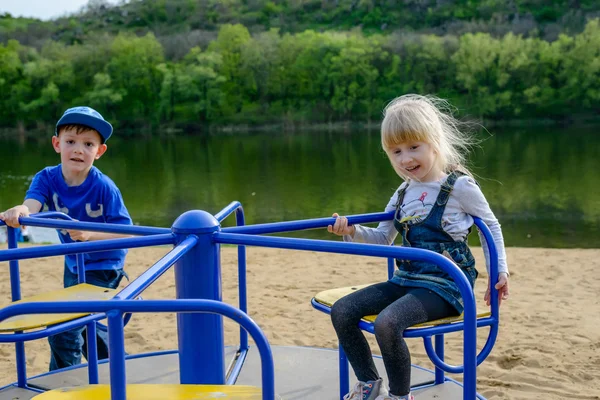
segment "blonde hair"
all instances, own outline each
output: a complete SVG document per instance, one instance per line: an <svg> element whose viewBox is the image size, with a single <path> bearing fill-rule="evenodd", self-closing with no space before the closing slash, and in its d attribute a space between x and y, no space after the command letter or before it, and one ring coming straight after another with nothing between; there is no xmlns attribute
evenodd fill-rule
<svg viewBox="0 0 600 400"><path fill-rule="evenodd" d="M393 100L383 109L384 117L381 127L381 139L383 149L387 151L397 145L410 141L419 141L429 143L438 154L438 161L442 170L447 173L458 170L468 175L472 176L466 165L466 156L469 150L479 142L473 135L474 124L459 121L453 115L454 108L445 100L432 96L425 96L414 94L406 94Z"/></svg>

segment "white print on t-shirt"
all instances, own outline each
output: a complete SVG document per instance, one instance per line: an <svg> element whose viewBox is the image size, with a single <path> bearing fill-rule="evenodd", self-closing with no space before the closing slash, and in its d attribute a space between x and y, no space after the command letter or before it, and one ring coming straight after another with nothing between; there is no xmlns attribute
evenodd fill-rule
<svg viewBox="0 0 600 400"><path fill-rule="evenodd" d="M60 207L59 205L59 201L58 194L54 192L52 197L56 211L61 212L68 215L69 211L70 210L66 207ZM67 230L61 228L60 232L61 234L66 236L68 234Z"/></svg>
<svg viewBox="0 0 600 400"><path fill-rule="evenodd" d="M98 210L92 210L91 207L91 203L87 203L86 206L86 213L89 217L94 218L95 218L99 217L103 215L103 206L102 204L98 204L99 208Z"/></svg>
<svg viewBox="0 0 600 400"><path fill-rule="evenodd" d="M69 211L70 210L66 207L60 207L59 204L59 200L58 195L57 193L53 193L53 200L56 211L64 213L68 215Z"/></svg>
<svg viewBox="0 0 600 400"><path fill-rule="evenodd" d="M91 203L86 203L85 207L86 213L90 218L97 218L103 215L103 204L96 204L99 208L96 210L92 210L92 206ZM64 213L68 215L70 210L66 207L61 207L59 204L59 198L57 193L53 193L53 200L55 208L58 212Z"/></svg>
<svg viewBox="0 0 600 400"><path fill-rule="evenodd" d="M402 217L400 222L412 221L414 223L418 223L422 221L430 212L434 204L425 202L428 192L422 192L421 197L413 199L401 205L400 209Z"/></svg>

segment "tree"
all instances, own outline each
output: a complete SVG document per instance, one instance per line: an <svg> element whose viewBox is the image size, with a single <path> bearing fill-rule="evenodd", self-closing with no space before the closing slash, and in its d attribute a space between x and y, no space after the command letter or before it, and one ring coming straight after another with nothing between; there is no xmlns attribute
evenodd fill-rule
<svg viewBox="0 0 600 400"><path fill-rule="evenodd" d="M106 72L111 77L113 89L123 94L123 100L118 112L120 121L139 122L143 120L147 122L158 122L156 110L159 104L159 95L162 78L158 65L164 62L162 47L151 32L142 37L136 37L132 35L121 34L115 38L111 46L111 58L106 68Z"/></svg>
<svg viewBox="0 0 600 400"><path fill-rule="evenodd" d="M186 56L181 64L168 67L164 65L160 67L165 71L161 93L161 109L165 112L171 111L173 118L193 122L201 121L206 122L214 121L222 112L225 95L223 87L227 79L218 73L223 62L221 55L212 51L202 52L200 48L194 47Z"/></svg>
<svg viewBox="0 0 600 400"><path fill-rule="evenodd" d="M37 115L38 120L50 120L59 113L59 108L60 100L59 102L60 91L54 82L51 82L41 90L39 97L26 104L22 104L22 111L27 114L32 115Z"/></svg>
<svg viewBox="0 0 600 400"><path fill-rule="evenodd" d="M13 40L11 40L5 45L0 44L0 91L3 95L0 98L0 121L6 121L15 120L19 111L18 106L19 102L24 101L19 94L23 94L21 90L15 90L18 85L23 85L23 66L19 56L20 44Z"/></svg>
<svg viewBox="0 0 600 400"><path fill-rule="evenodd" d="M337 55L332 57L329 74L334 90L331 100L331 107L344 119L360 116L365 116L369 119L372 114L377 87L378 71L373 65L373 60L381 51L381 47L376 47L366 39L356 36L348 37L348 43Z"/></svg>
<svg viewBox="0 0 600 400"><path fill-rule="evenodd" d="M242 95L246 86L246 77L241 73L243 48L252 40L247 28L239 24L233 25L227 24L220 27L218 38L207 47L210 52L218 53L221 57L222 61L217 72L227 80L224 84L224 90L226 94L226 98L224 106L225 114L232 115L240 112L246 99Z"/></svg>
<svg viewBox="0 0 600 400"><path fill-rule="evenodd" d="M94 85L92 90L87 91L84 95L84 102L94 108L100 110L104 113L109 113L114 114L117 105L121 103L126 92L122 89L118 90L111 87L112 82L110 76L105 73L99 73L94 76Z"/></svg>
<svg viewBox="0 0 600 400"><path fill-rule="evenodd" d="M284 68L281 48L282 40L277 29L273 29L267 32L264 32L258 35L246 44L242 51L241 55L242 71L247 78L246 88L248 88L250 100L255 101L259 103L263 111L267 111L268 105L273 101L280 99L282 95L282 76L279 72Z"/></svg>
<svg viewBox="0 0 600 400"><path fill-rule="evenodd" d="M74 88L75 74L67 47L58 43L48 42L42 49L40 54L35 54L30 61L26 62L23 67L23 78L30 89L26 91L27 96L21 100L20 105L22 111L27 112L27 121L55 121L63 109L65 104L70 102L76 92Z"/></svg>
<svg viewBox="0 0 600 400"><path fill-rule="evenodd" d="M570 40L563 37L561 41L564 59L560 74L561 79L564 83L563 90L564 102L573 106L573 111L578 112L585 110L590 110L598 113L600 109L600 19L595 19L588 22L584 31Z"/></svg>

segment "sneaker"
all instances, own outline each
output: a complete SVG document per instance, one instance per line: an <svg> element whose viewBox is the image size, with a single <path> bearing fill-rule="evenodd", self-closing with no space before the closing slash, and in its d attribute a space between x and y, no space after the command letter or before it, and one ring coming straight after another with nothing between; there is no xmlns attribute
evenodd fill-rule
<svg viewBox="0 0 600 400"><path fill-rule="evenodd" d="M350 392L343 397L344 400L375 400L381 396L386 394L387 392L382 386L383 382L381 378L375 381L358 382Z"/></svg>

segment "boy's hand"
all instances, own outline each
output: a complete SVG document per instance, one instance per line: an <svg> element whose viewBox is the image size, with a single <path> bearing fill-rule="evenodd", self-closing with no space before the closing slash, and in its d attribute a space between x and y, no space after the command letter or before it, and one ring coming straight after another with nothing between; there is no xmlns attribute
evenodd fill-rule
<svg viewBox="0 0 600 400"><path fill-rule="evenodd" d="M498 277L498 281L495 286L498 291L498 295L499 305L501 305L502 301L508 299L509 295L509 279L508 274L504 272L500 272ZM490 292L490 280L488 279L488 287L484 296L484 300L489 307L491 299Z"/></svg>
<svg viewBox="0 0 600 400"><path fill-rule="evenodd" d="M0 213L0 220L2 220L9 226L17 229L20 225L19 221L19 217L24 216L22 217L27 217L30 215L30 211L28 207L24 205L19 205L5 211L5 212Z"/></svg>
<svg viewBox="0 0 600 400"><path fill-rule="evenodd" d="M343 216L339 216L336 212L332 216L336 218L334 225L328 225L327 229L329 233L333 233L339 236L347 235L354 236L355 232L355 226L349 226L347 218Z"/></svg>
<svg viewBox="0 0 600 400"><path fill-rule="evenodd" d="M68 233L72 240L84 242L85 241L89 241L92 235L92 232L87 231L73 230L67 230Z"/></svg>

